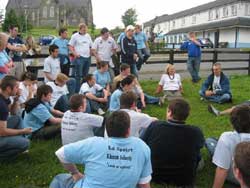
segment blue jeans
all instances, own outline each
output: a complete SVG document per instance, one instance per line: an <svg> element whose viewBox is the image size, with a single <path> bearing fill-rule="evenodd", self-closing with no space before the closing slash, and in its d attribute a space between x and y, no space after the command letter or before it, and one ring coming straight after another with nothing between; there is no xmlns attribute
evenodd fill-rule
<svg viewBox="0 0 250 188"><path fill-rule="evenodd" d="M145 93L144 92L145 100L146 104L158 104L159 102L159 98L158 97L154 97L149 95Z"/></svg>
<svg viewBox="0 0 250 188"><path fill-rule="evenodd" d="M81 82L82 78L86 76L88 74L91 62L91 58L89 56L88 58L82 57L78 57L80 58L76 58L73 62L74 67L73 70L73 75L71 75L75 78L76 82L76 92L79 92L81 84Z"/></svg>
<svg viewBox="0 0 250 188"><path fill-rule="evenodd" d="M205 147L207 148L210 155L211 158L214 154L215 150L218 140L214 138L207 138L205 141Z"/></svg>
<svg viewBox="0 0 250 188"><path fill-rule="evenodd" d="M138 72L136 64L132 63L134 64L130 64L130 68L131 74L132 74L138 78Z"/></svg>
<svg viewBox="0 0 250 188"><path fill-rule="evenodd" d="M143 63L147 61L150 56L150 53L148 49L146 48L142 48L144 49L137 49L137 52L139 57L139 61L137 63L137 67L138 71L140 70Z"/></svg>
<svg viewBox="0 0 250 188"><path fill-rule="evenodd" d="M76 93L76 79L72 78L70 78L66 83L69 93L69 97L70 96Z"/></svg>
<svg viewBox="0 0 250 188"><path fill-rule="evenodd" d="M68 56L69 55L62 54L58 54L59 60L60 60L60 64L61 72L66 75L69 76L70 66L70 60Z"/></svg>
<svg viewBox="0 0 250 188"><path fill-rule="evenodd" d="M61 173L63 174L59 174L55 176L50 184L49 188L73 188L75 184L74 180L73 179L71 174Z"/></svg>
<svg viewBox="0 0 250 188"><path fill-rule="evenodd" d="M0 136L0 160L8 159L14 157L28 149L30 143L28 139L20 135L16 136ZM13 129L21 129L21 118L18 116L10 116L7 121L7 127Z"/></svg>
<svg viewBox="0 0 250 188"><path fill-rule="evenodd" d="M199 81L200 79L199 73L200 67L200 63L201 57L188 57L187 64L187 68L192 78L192 81L195 82Z"/></svg>
<svg viewBox="0 0 250 188"><path fill-rule="evenodd" d="M54 109L58 110L62 112L67 112L65 111L69 110L69 96L65 95L62 95L57 101L54 107Z"/></svg>
<svg viewBox="0 0 250 188"><path fill-rule="evenodd" d="M227 94L219 95L205 96L205 92L204 92L200 90L199 92L200 96L204 98L209 101L221 104L227 102L231 100L231 95L226 93Z"/></svg>

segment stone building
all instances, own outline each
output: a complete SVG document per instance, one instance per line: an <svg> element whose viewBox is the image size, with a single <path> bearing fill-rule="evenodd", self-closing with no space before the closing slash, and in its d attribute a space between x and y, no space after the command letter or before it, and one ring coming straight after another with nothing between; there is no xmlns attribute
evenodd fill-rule
<svg viewBox="0 0 250 188"><path fill-rule="evenodd" d="M26 17L29 23L35 26L52 26L57 28L61 26L77 26L81 22L83 22L90 26L93 24L92 4L91 0L9 0L6 9L6 13L11 9L15 10L17 14L23 13Z"/></svg>

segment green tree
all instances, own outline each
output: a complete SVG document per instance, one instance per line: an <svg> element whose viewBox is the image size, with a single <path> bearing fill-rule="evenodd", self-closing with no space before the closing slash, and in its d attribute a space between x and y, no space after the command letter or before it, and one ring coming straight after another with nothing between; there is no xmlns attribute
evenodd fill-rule
<svg viewBox="0 0 250 188"><path fill-rule="evenodd" d="M136 21L137 23L137 18L138 16L136 10L136 9L131 8L127 10L122 17L122 21L125 27L129 25L135 25Z"/></svg>

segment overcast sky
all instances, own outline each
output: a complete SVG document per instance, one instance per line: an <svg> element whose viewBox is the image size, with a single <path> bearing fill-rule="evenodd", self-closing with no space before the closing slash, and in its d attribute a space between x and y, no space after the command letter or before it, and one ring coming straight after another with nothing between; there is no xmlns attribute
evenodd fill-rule
<svg viewBox="0 0 250 188"><path fill-rule="evenodd" d="M149 20L154 18L155 16L159 16L163 14L171 14L190 8L209 2L214 0L191 0L193 1L185 0L92 0L93 12L94 22L98 28L107 27L111 29L117 26L123 26L121 19L121 17L127 9L131 8L135 8L137 12L138 18L138 23L142 23ZM8 0L0 0L0 9L5 8Z"/></svg>

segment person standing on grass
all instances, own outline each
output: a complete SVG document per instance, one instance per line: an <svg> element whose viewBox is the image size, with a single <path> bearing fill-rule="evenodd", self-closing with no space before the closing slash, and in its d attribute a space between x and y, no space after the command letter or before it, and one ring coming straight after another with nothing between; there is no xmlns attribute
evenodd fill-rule
<svg viewBox="0 0 250 188"><path fill-rule="evenodd" d="M13 25L11 25L9 29L10 37L9 37L7 46L7 50L6 50L8 54L12 59L14 63L15 66L10 70L10 74L14 76L19 80L24 72L25 72L26 68L25 64L22 58L22 54L27 51L27 49L22 40L17 36L18 34L18 27Z"/></svg>
<svg viewBox="0 0 250 188"><path fill-rule="evenodd" d="M87 32L87 27L84 23L80 23L79 26L79 32L76 33L71 36L71 38L69 42L69 48L73 55L74 55L74 59L73 63L74 67L73 72L73 76L76 80L76 92L78 92L80 88L81 84L81 80L88 74L91 62L91 56L92 40L90 36Z"/></svg>
<svg viewBox="0 0 250 188"><path fill-rule="evenodd" d="M204 82L200 91L199 92L200 95L202 100L204 99L209 101L221 104L226 102L230 102L232 100L232 96L231 92L229 79L227 77L222 71L221 68L221 64L219 63L215 63L214 65L213 63L212 69L213 73L210 75L208 77Z"/></svg>
<svg viewBox="0 0 250 188"><path fill-rule="evenodd" d="M206 138L206 146L209 152L212 157L212 162L217 166L216 170L213 184L213 188L222 188L225 181L239 185L239 183L233 173L233 157L235 150L236 145L244 141L250 141L250 107L245 105L241 105L243 106L238 106L233 109L230 118L231 123L234 129L234 131L225 132L221 134L219 140L212 138Z"/></svg>
<svg viewBox="0 0 250 188"><path fill-rule="evenodd" d="M144 142L138 138L130 137L130 119L128 114L123 111L118 111L113 113L107 118L106 127L108 138L96 137L89 138L84 140L66 145L57 150L55 153L58 158L64 167L71 174L60 174L54 177L49 187L52 188L71 188L75 187L80 188L85 188L89 187L94 188L138 188L150 188L150 183L152 170L150 158L150 150ZM79 172L75 164L80 164L84 166L84 173Z"/></svg>
<svg viewBox="0 0 250 188"><path fill-rule="evenodd" d="M29 140L22 135L29 134L32 132L32 128L22 128L21 123L21 119L19 116L15 116L15 114L19 105L17 101L18 101L19 95L18 97L19 84L16 78L12 76L6 75L0 82L0 90L1 88L0 95L0 160L8 159L16 156L21 153L25 151L29 148ZM13 96L13 102L11 105L10 97ZM9 112L10 112L12 116L9 116Z"/></svg>
<svg viewBox="0 0 250 188"><path fill-rule="evenodd" d="M202 42L198 39L196 39L196 35L195 32L189 32L189 40L183 43L180 48L182 50L187 50L188 52L187 68L192 78L192 82L195 83L199 82L201 79L199 75L201 58L201 50Z"/></svg>
<svg viewBox="0 0 250 188"><path fill-rule="evenodd" d="M68 33L66 28L61 28L59 31L59 38L54 39L51 43L50 45L54 44L58 46L59 48L59 52L58 56L60 60L60 64L61 72L66 75L69 76L70 66L69 52L68 45L69 42L67 38L68 37Z"/></svg>

